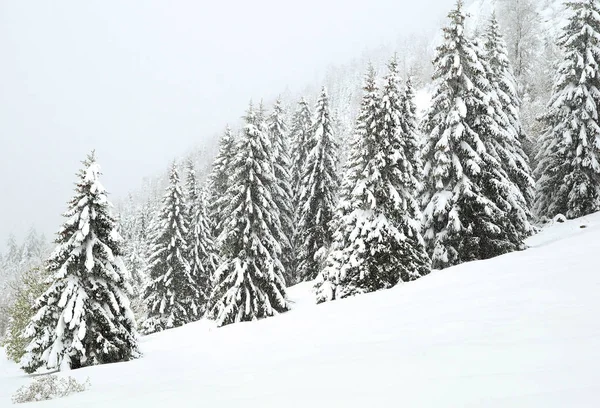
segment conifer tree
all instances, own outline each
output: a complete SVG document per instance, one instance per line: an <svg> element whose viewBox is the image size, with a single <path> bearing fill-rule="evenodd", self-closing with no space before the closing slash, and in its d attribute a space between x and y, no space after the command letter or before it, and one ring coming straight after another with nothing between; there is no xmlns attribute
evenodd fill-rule
<svg viewBox="0 0 600 408"><path fill-rule="evenodd" d="M236 145L234 136L231 129L228 125L220 141L220 145L219 152L213 163L210 181L210 189L211 203L208 209L213 229L213 234L217 239L222 229L222 223L224 215L224 208L228 205L224 198L228 187L229 178L231 173L231 166L236 150Z"/></svg>
<svg viewBox="0 0 600 408"><path fill-rule="evenodd" d="M472 42L474 51L487 80L479 83L478 87L482 93L486 107L481 109L483 114L474 128L478 131L488 153L493 159L492 164L482 180L483 185L486 189L486 193L498 208L504 213L504 217L500 221L507 238L515 246L510 250L526 248L522 240L534 233L534 227L530 224L531 214L528 201L522 191L530 194L533 181L528 163L521 146L517 129L513 124L512 113L508 113L501 96L505 93L500 85L500 77L490 63L490 54L486 52L486 45L480 37L475 37Z"/></svg>
<svg viewBox="0 0 600 408"><path fill-rule="evenodd" d="M404 84L403 92L400 93L400 131L406 141L404 148L411 163L412 169L411 175L416 183L415 196L418 196L419 192L422 188L423 178L423 168L422 153L424 140L419 128L419 123L415 99L416 97L412 78L409 74ZM422 217L420 210L418 215Z"/></svg>
<svg viewBox="0 0 600 408"><path fill-rule="evenodd" d="M148 283L147 268L148 268L147 259L149 250L145 241L136 239L129 242L127 246L127 255L124 260L127 267L130 272L130 284L132 288L132 293L130 297L131 304L131 308L135 316L137 322L142 323L145 318L147 313L144 298L144 291Z"/></svg>
<svg viewBox="0 0 600 408"><path fill-rule="evenodd" d="M143 324L143 332L151 333L179 326L197 320L200 316L202 306L199 285L191 271L189 262L186 258L189 248L187 241L189 231L184 197L181 187L177 166L173 162L169 177L169 184L162 202L162 207L154 228L151 252L148 268L150 282L145 291L145 301L149 316Z"/></svg>
<svg viewBox="0 0 600 408"><path fill-rule="evenodd" d="M43 262L46 255L46 245L45 238L39 235L37 231L32 227L29 231L26 238L23 246L22 263L26 269L39 265Z"/></svg>
<svg viewBox="0 0 600 408"><path fill-rule="evenodd" d="M300 187L299 198L296 209L296 234L295 239L297 254L297 275L299 280L307 281L315 279L320 271L333 237L333 228L331 222L335 213L339 183L337 171L337 162L338 146L333 134L332 123L330 115L329 98L324 86L317 102L312 134L312 147L306 160Z"/></svg>
<svg viewBox="0 0 600 408"><path fill-rule="evenodd" d="M600 74L598 65L600 61L600 5L597 0L579 0L567 2L567 6L571 11L568 23L564 28L558 43L564 53L563 61L559 65L552 96L543 119L547 129L540 139L541 148L538 155L539 163L536 169L537 183L535 210L539 217L553 217L558 214L562 214L569 218L576 218L600 210L600 130L599 117L600 95Z"/></svg>
<svg viewBox="0 0 600 408"><path fill-rule="evenodd" d="M409 75L406 80L403 89L400 93L400 109L399 116L401 131L405 136L416 143L415 151L410 153L410 156L415 158L415 162L414 165L417 166L414 176L419 180L422 175L422 165L420 157L420 136L417 115L417 107L415 101L415 93L411 75Z"/></svg>
<svg viewBox="0 0 600 408"><path fill-rule="evenodd" d="M517 186L526 201L527 208L532 205L535 183L533 179L528 157L523 149L522 144L527 138L524 133L520 117L520 110L521 102L518 92L517 84L508 55L506 44L501 34L498 22L494 13L491 18L485 34L485 41L486 59L490 69L492 85L498 98L500 108L506 122L505 129L508 134L508 143L504 150L504 154L500 159L508 176Z"/></svg>
<svg viewBox="0 0 600 408"><path fill-rule="evenodd" d="M290 171L291 167L289 153L289 147L287 131L287 127L284 121L284 113L281 105L281 101L277 100L266 122L266 131L272 146L272 157L274 169L274 174L276 182L273 198L279 210L282 235L279 242L282 248L282 253L280 258L286 271L285 277L288 285L295 283L294 270L294 257L292 245L292 239L294 232L293 222L294 214L292 208L292 192Z"/></svg>
<svg viewBox="0 0 600 408"><path fill-rule="evenodd" d="M465 35L463 5L459 0L455 9L449 13L450 24L444 28L444 41L437 49L434 61L435 71L434 77L435 89L432 103L422 123L422 130L427 136L424 148L424 186L421 199L424 210L424 237L435 268L443 268L467 261L492 257L523 247L522 236L516 232L508 213L513 210L522 212L522 197L519 190L508 178L500 163L496 152L487 150L497 145L498 140L505 136L503 123L499 122L496 103L490 99L494 93L488 78L489 72L480 57L481 51ZM521 223L528 223L525 216Z"/></svg>
<svg viewBox="0 0 600 408"><path fill-rule="evenodd" d="M23 260L22 257L22 251L20 247L17 242L16 237L11 233L8 238L7 243L7 252L5 257L5 261L4 265L5 267L3 271L6 276L6 281L12 281L18 278L18 273L21 264Z"/></svg>
<svg viewBox="0 0 600 408"><path fill-rule="evenodd" d="M68 211L64 214L67 220L57 234L57 247L47 262L47 270L52 276L52 284L35 303L35 314L25 330L25 336L30 342L21 361L22 368L30 374L42 366L48 369L74 369L86 366L130 360L138 356L137 338L134 317L129 305L128 293L132 290L128 284L128 273L122 260L122 239L116 229L116 223L110 212L111 205L108 200L106 191L99 181L100 168L93 153L83 162L83 169L79 172L74 196L70 201Z"/></svg>
<svg viewBox="0 0 600 408"><path fill-rule="evenodd" d="M281 250L279 240L282 235L279 211L273 194L277 186L273 168L272 147L268 137L262 130L259 116L251 104L245 118L245 124L242 136L238 146L238 151L230 166L231 177L225 198L228 204L223 213L224 217L220 255L221 263L216 272L214 286L209 305L208 315L215 319L218 326L244 321L249 321L271 316L284 312L288 309L285 292L284 268L280 260Z"/></svg>
<svg viewBox="0 0 600 408"><path fill-rule="evenodd" d="M301 183L308 156L312 148L312 144L314 140L312 132L313 132L312 114L309 105L305 99L301 98L294 116L290 132L291 148L291 157L292 169L291 173L292 183L292 192L294 208L297 208L301 187Z"/></svg>
<svg viewBox="0 0 600 408"><path fill-rule="evenodd" d="M187 164L187 169L186 186L187 194L186 198L187 202L188 232L187 240L188 246L187 259L190 266L190 272L197 285L199 297L197 301L200 308L200 315L204 314L211 291L211 284L214 273L218 265L218 258L207 213L204 209L205 203L205 197L198 185L195 168L191 159Z"/></svg>
<svg viewBox="0 0 600 408"><path fill-rule="evenodd" d="M0 265L0 336L4 335L8 325L9 320L8 315L5 310L13 301L14 292L12 287L18 278L21 261L21 252L19 247L17 244L15 236L11 233L8 238L6 245L7 245L7 251Z"/></svg>
<svg viewBox="0 0 600 408"><path fill-rule="evenodd" d="M144 289L148 283L147 274L148 243L146 237L147 222L146 205L137 207L133 198L130 194L128 202L129 212L120 216L121 230L126 242L123 259L126 266L130 274L130 284L132 288L131 303L131 307L138 322L142 322L146 315L144 299Z"/></svg>
<svg viewBox="0 0 600 408"><path fill-rule="evenodd" d="M366 78L361 112L357 120L356 133L347 167L345 187L342 191L339 226L334 236L333 249L327 261L327 265L317 283L317 302L331 300L392 287L399 282L407 282L429 273L430 263L420 231L420 213L415 196L418 185L417 177L421 168L418 158L418 141L413 122L404 114L412 108L401 90L396 58L390 61L382 96L378 91L374 69L370 67ZM413 133L405 133L405 128L411 129Z"/></svg>
<svg viewBox="0 0 600 408"><path fill-rule="evenodd" d="M6 262L16 266L21 260L21 251L17 243L16 238L11 232L7 240L7 244L8 250L6 256Z"/></svg>

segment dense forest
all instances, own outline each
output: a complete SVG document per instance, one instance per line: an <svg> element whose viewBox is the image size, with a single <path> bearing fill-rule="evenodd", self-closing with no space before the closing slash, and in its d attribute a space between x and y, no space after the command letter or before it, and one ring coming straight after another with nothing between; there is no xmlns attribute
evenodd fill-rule
<svg viewBox="0 0 600 408"><path fill-rule="evenodd" d="M93 152L83 163L64 223L51 246L33 230L21 245L12 238L1 260L0 334L6 333L9 354L29 373L41 368L79 367L138 358L137 333L149 334L183 325L207 317L220 326L274 316L290 309L285 289L300 282L312 281L318 303L380 290L419 279L434 270L526 249L524 242L544 222L555 217L575 218L600 210L600 132L597 109L600 103L600 7L595 0L572 1L565 6L554 1L498 0L494 9L483 0L465 6L459 1L435 36L414 36L371 51L347 65L332 67L318 84L311 84L300 94L285 92L275 101L252 100L242 118L223 125L223 134L175 161L163 174L150 178L113 207L100 181L101 169Z"/></svg>

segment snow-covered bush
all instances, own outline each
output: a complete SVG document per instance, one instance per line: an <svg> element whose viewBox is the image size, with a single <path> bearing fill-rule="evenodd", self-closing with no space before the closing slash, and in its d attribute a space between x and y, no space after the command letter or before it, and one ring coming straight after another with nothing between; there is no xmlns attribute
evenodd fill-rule
<svg viewBox="0 0 600 408"><path fill-rule="evenodd" d="M12 402L15 404L54 399L64 397L74 393L82 392L89 388L91 384L88 377L84 383L80 383L74 378L70 376L66 378L60 377L53 375L46 375L34 379L32 383L20 387L15 393L12 398Z"/></svg>

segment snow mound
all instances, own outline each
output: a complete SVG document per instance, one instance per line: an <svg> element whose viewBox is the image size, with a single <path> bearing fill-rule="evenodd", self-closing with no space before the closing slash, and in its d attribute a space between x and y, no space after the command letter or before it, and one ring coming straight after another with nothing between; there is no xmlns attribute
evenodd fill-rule
<svg viewBox="0 0 600 408"><path fill-rule="evenodd" d="M35 405L42 407L240 407L503 407L594 407L600 402L600 392L596 372L600 365L599 274L597 250L600 246L600 213L580 219L551 225L529 240L530 250L434 272L420 280L388 290L316 306L312 304L311 283L305 283L289 289L293 309L288 313L261 321L237 324L218 329L206 320L143 338L144 358L132 362L93 367L68 372L81 381L89 377L94 386L87 392ZM0 355L0 407L10 406L10 395L30 379Z"/></svg>
<svg viewBox="0 0 600 408"><path fill-rule="evenodd" d="M541 247L557 241L563 240L582 233L589 228L600 227L600 216L597 214L593 214L574 220L568 221L564 221L564 217L558 216L544 227L539 233L526 240L526 244L530 247Z"/></svg>

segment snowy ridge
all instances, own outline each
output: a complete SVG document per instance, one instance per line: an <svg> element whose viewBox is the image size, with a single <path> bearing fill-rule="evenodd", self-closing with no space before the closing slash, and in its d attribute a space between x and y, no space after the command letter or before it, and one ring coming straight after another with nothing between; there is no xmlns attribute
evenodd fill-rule
<svg viewBox="0 0 600 408"><path fill-rule="evenodd" d="M469 263L433 273L416 281L388 290L314 306L309 282L289 289L292 311L272 318L215 329L210 322L202 321L142 338L143 358L132 362L91 367L63 373L84 381L89 376L92 385L90 390L64 399L39 403L39 407L218 407L382 407L393 406L420 407L595 407L600 399L596 373L600 362L600 322L597 315L600 306L597 252L600 239L600 212L580 219L551 225L529 240L530 249L489 260ZM8 407L14 390L30 380L0 354L0 407Z"/></svg>

